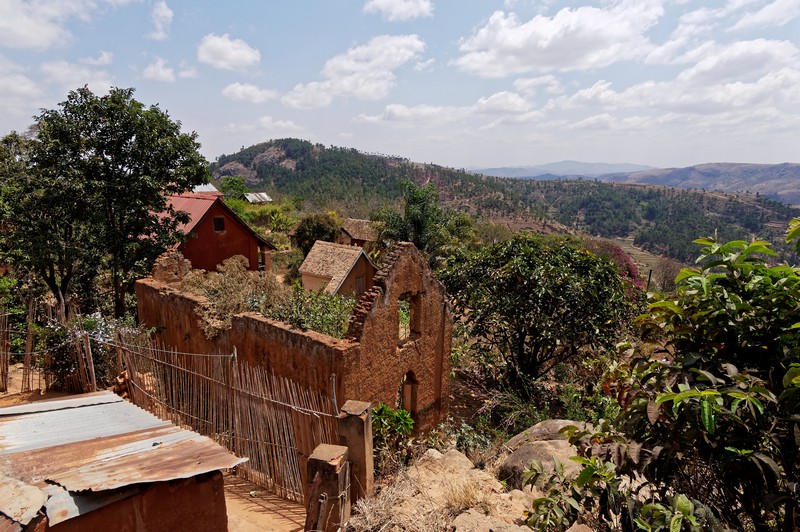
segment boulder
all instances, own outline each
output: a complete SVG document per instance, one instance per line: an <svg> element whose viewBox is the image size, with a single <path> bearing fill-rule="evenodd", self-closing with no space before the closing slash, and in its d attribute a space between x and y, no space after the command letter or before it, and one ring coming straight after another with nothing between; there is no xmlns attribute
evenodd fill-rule
<svg viewBox="0 0 800 532"><path fill-rule="evenodd" d="M456 532L484 532L488 531L495 532L530 532L530 528L506 522L496 517L484 513L476 509L472 508L464 512L455 518L451 525L452 529Z"/></svg>
<svg viewBox="0 0 800 532"><path fill-rule="evenodd" d="M576 448L566 441L562 440L545 440L543 441L532 441L521 445L504 460L497 470L497 476L499 480L505 482L508 487L512 488L521 489L524 473L535 460L541 462L546 471L552 471L554 457L561 461L568 477L577 475L581 468L579 464L569 459L577 454Z"/></svg>
<svg viewBox="0 0 800 532"><path fill-rule="evenodd" d="M546 420L537 424L514 436L506 442L505 447L512 451L524 444L535 441L550 440L568 440L567 436L559 432L564 428L570 426L577 426L580 430L591 429L591 424L569 420Z"/></svg>

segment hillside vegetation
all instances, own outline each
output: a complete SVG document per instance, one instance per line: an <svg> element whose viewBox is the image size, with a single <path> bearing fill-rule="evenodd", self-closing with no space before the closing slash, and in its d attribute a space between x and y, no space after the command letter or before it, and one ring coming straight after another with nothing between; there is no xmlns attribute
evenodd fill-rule
<svg viewBox="0 0 800 532"><path fill-rule="evenodd" d="M332 210L354 217L370 217L380 208L397 208L402 195L401 181L407 179L419 185L433 183L438 187L440 202L445 207L508 226L513 229L530 229L548 232L578 231L609 238L628 237L634 239L634 244L651 252L686 261L693 259L692 240L718 232L721 239L748 239L752 236L776 241L790 219L800 214L800 210L761 196L680 189L658 186L610 183L599 180L526 180L488 176L436 165L414 163L401 157L362 153L354 149L326 146L296 139L279 139L246 148L234 154L221 156L211 166L215 179L233 175L242 175L252 189L301 200L306 210ZM779 258L787 258L786 249L778 247Z"/></svg>

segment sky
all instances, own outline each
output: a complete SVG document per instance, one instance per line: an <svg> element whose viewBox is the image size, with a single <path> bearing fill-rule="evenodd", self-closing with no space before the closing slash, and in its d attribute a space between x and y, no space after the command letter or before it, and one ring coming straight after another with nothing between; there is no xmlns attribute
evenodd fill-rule
<svg viewBox="0 0 800 532"><path fill-rule="evenodd" d="M566 160L680 167L709 162L775 163L800 161L800 0L604 0L599 2L542 0L260 0L0 0L0 134L28 129L41 109L54 109L72 90L86 85L97 94L114 87L135 87L135 99L166 111L188 131L196 131L208 161L269 139L291 137L459 168L533 165Z"/></svg>

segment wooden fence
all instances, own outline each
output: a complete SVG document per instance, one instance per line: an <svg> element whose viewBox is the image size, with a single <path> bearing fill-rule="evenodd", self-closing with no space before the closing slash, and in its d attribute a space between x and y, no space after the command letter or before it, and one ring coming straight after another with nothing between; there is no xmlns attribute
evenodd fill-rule
<svg viewBox="0 0 800 532"><path fill-rule="evenodd" d="M232 355L188 354L161 349L140 337L121 337L118 345L128 373L129 383L128 390L134 403L161 417L210 437L240 457L248 457L249 461L238 467L236 473L284 498L302 502L308 458L319 443L338 444L338 411L332 399L313 391L305 389L292 381L272 375L266 369L241 363Z"/></svg>

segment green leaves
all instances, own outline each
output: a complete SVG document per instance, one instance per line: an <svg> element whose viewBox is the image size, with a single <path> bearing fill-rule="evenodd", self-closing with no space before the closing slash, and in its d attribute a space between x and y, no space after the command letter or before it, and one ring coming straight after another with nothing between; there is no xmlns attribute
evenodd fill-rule
<svg viewBox="0 0 800 532"><path fill-rule="evenodd" d="M505 365L505 377L513 383L545 374L556 364L573 356L583 348L601 349L611 347L619 338L620 332L629 325L636 310L626 283L622 280L614 264L582 250L576 242L568 238L525 235L495 245L457 253L438 274L448 291L456 311L465 317L470 336L475 339L470 348L492 352Z"/></svg>

